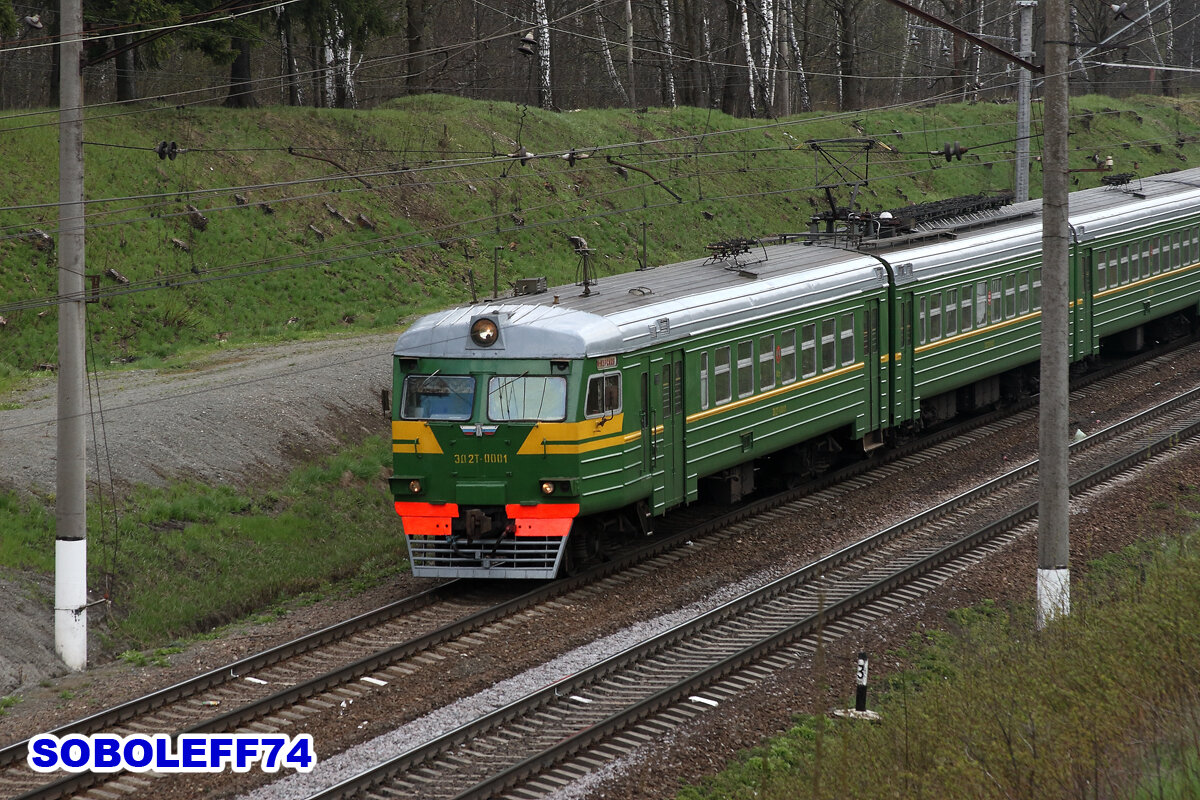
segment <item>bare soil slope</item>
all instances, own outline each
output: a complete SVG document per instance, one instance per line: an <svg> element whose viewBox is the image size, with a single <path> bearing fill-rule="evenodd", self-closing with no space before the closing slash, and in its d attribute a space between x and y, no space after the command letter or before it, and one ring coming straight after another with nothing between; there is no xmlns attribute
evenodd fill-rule
<svg viewBox="0 0 1200 800"><path fill-rule="evenodd" d="M193 479L210 484L249 485L267 483L298 462L330 451L345 442L388 432L388 418L381 406L381 392L390 386L390 353L396 337L390 334L286 344L216 352L184 370L141 370L104 373L89 391L96 430L88 445L89 480L97 479L97 439L101 482L126 487L139 483L161 485L172 479ZM53 585L42 576L0 574L0 696L63 670L53 651ZM0 411L0 487L49 497L54 493L56 477L56 384L51 380L0 400L17 408Z"/></svg>

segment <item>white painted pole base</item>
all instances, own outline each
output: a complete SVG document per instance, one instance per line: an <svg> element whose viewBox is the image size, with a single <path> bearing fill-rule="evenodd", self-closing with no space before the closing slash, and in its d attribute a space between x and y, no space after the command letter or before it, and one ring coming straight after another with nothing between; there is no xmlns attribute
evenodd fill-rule
<svg viewBox="0 0 1200 800"><path fill-rule="evenodd" d="M1070 568L1045 569L1039 568L1037 572L1036 592L1037 596L1037 628L1043 629L1058 616L1068 616L1070 611Z"/></svg>
<svg viewBox="0 0 1200 800"><path fill-rule="evenodd" d="M55 650L69 669L76 671L84 670L87 665L87 539L70 540L58 539L56 543L55 588Z"/></svg>

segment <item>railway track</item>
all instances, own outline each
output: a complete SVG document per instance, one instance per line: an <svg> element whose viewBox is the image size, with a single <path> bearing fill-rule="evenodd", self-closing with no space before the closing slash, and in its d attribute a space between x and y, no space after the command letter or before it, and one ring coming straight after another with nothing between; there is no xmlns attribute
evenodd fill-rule
<svg viewBox="0 0 1200 800"><path fill-rule="evenodd" d="M561 681L315 794L309 800L339 800L356 797L474 798L542 798L621 755L656 740L755 683L814 654L819 640L840 637L900 608L1034 527L1038 507L1026 499L1037 492L1037 462L1014 470ZM1072 448L1073 497L1083 494L1200 434L1200 393L1199 389L1078 442ZM801 512L808 498L778 512Z"/></svg>
<svg viewBox="0 0 1200 800"><path fill-rule="evenodd" d="M622 573L640 562L646 570L666 566L674 557L671 552L685 540L701 548L738 533L740 521L758 514L793 513L798 506L771 512L782 503L828 502L838 495L945 453L1001 427L1026 424L1021 415L1036 413L1026 410L1005 421L988 421L958 438L906 455L899 453L890 463L859 465L821 479L824 486L806 498L794 499L802 491L777 496L675 532L627 556L572 579L543 586L524 594L490 583L467 590L461 582L453 582L208 673L52 731L57 734L100 732L207 732L280 729L309 714L372 690L375 682L390 682L406 674L406 662L502 620L577 591L593 595L616 589L630 577ZM105 776L82 773L49 783L24 767L25 741L0 749L0 794L31 799L73 796L106 779L105 796L134 795L146 789L149 778L132 775ZM1102 379L1094 390L1103 392Z"/></svg>

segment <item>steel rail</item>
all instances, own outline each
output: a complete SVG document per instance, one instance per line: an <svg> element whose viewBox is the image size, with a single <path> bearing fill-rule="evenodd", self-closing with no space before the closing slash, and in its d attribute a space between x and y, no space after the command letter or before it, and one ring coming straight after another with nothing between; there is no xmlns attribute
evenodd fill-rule
<svg viewBox="0 0 1200 800"><path fill-rule="evenodd" d="M791 643L890 594L918 578L961 557L998 536L1037 518L1037 502L1031 503L868 586L696 673L564 738L542 752L510 766L456 796L454 800L480 800L491 797L600 742ZM1004 487L1036 471L1036 460L822 559L802 569L568 678L527 696L503 708L310 797L310 800L342 800L383 783L393 776L413 768L562 697L573 694L628 665L644 659L728 617L758 605L794 585L821 574L913 528L969 504L987 491ZM1200 420L1182 426L1072 483L1072 495L1083 492L1200 434ZM1138 415L1142 422L1200 396L1199 388ZM1089 437L1093 443L1115 437L1136 423L1128 419Z"/></svg>
<svg viewBox="0 0 1200 800"><path fill-rule="evenodd" d="M672 533L571 578L547 584L509 601L470 615L430 633L360 659L344 667L184 729L174 731L171 735L229 730L399 660L534 605L565 594L673 550L686 541L707 534L894 461L937 443L1012 415L1012 406L944 429L889 452L886 457L863 461L823 475L802 487L759 500ZM454 595L461 582L453 581L213 670L50 731L56 735L95 732L221 684L239 676L305 652ZM116 776L78 773L20 795L18 800L57 800ZM1084 377L1087 383L1097 382L1134 365L1151 361L1174 348L1160 348ZM26 757L29 738L0 749L0 768ZM1032 398L1020 407L1032 406L1037 398ZM915 518L908 523L922 524Z"/></svg>

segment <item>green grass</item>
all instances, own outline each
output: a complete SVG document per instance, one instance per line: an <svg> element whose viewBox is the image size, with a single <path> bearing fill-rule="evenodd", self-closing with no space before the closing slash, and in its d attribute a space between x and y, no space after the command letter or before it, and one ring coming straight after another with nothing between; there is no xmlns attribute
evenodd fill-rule
<svg viewBox="0 0 1200 800"><path fill-rule="evenodd" d="M1043 631L1035 630L1030 609L1003 610L991 604L953 614L945 631L928 631L914 637L909 646L885 659L909 664L909 668L878 683L872 708L882 714L879 724L862 724L802 715L788 733L744 754L719 775L678 792L677 800L839 798L1008 798L1059 797L1172 798L1195 797L1200 789L1200 565L1200 533L1130 548L1088 566L1086 578L1074 581L1071 616ZM1180 517L1193 517L1200 500L1194 487L1181 486Z"/></svg>
<svg viewBox="0 0 1200 800"><path fill-rule="evenodd" d="M578 262L565 236L582 234L598 253L593 263L601 276L637 267L645 224L651 265L702 255L702 242L807 229L810 214L827 206L817 182L842 179L808 146L807 140L875 136L892 148L849 159L871 182L859 192L858 207L879 210L949 196L1010 188L1014 108L995 104L957 105L846 115L813 114L764 123L694 108L551 113L521 106L423 94L371 112L285 108L249 112L199 108L87 119L85 154L90 215L86 246L89 275L113 269L132 280L159 282L149 291L110 297L87 307L90 356L100 366L167 364L181 352L256 342L396 328L416 314L470 299L467 275L472 271L480 297L489 294L496 266L503 291L517 278L546 275L552 284L574 281ZM0 133L11 168L0 192L0 209L0 296L13 301L52 297L57 292L55 251L36 249L27 231L57 227L54 209L27 206L56 201L56 142L47 130L0 117ZM1197 154L1200 110L1193 99L1084 97L1074 101L1072 167L1087 167L1092 153L1114 154L1118 170L1149 174L1179 166ZM0 312L0 392L21 384L40 364L56 362L57 313L50 305ZM107 145L155 141L172 137L191 150L172 160ZM602 151L571 166L561 158L536 158L524 166L506 158L519 141L534 153ZM962 161L947 162L937 153L948 140L971 148ZM191 202L209 219L204 231L189 226L183 207ZM329 213L326 204L353 221L363 213L377 229L347 225ZM1080 188L1100 184L1100 173L1073 174ZM341 169L371 174L362 181L331 178ZM606 157L635 168L622 178ZM838 204L849 204L849 188L835 189ZM1041 178L1035 163L1031 184L1036 197ZM268 216L255 204L266 201L277 211ZM337 166L287 151L336 160ZM236 205L235 190L252 204ZM103 276L106 291L120 285ZM326 232L320 242L309 225Z"/></svg>
<svg viewBox="0 0 1200 800"><path fill-rule="evenodd" d="M9 696L0 697L0 717L5 716L11 708L21 702L22 698L17 695L7 695Z"/></svg>
<svg viewBox="0 0 1200 800"><path fill-rule="evenodd" d="M209 631L263 609L283 607L294 599L365 588L407 568L406 553L386 487L388 443L374 437L318 464L301 469L272 490L241 490L180 483L163 489L139 487L124 502L115 525L110 512L101 524L99 503L89 504L89 581L94 591L106 591L113 603L106 640L111 648L141 649ZM54 516L38 500L0 493L0 563L11 567L49 572L53 569Z"/></svg>

